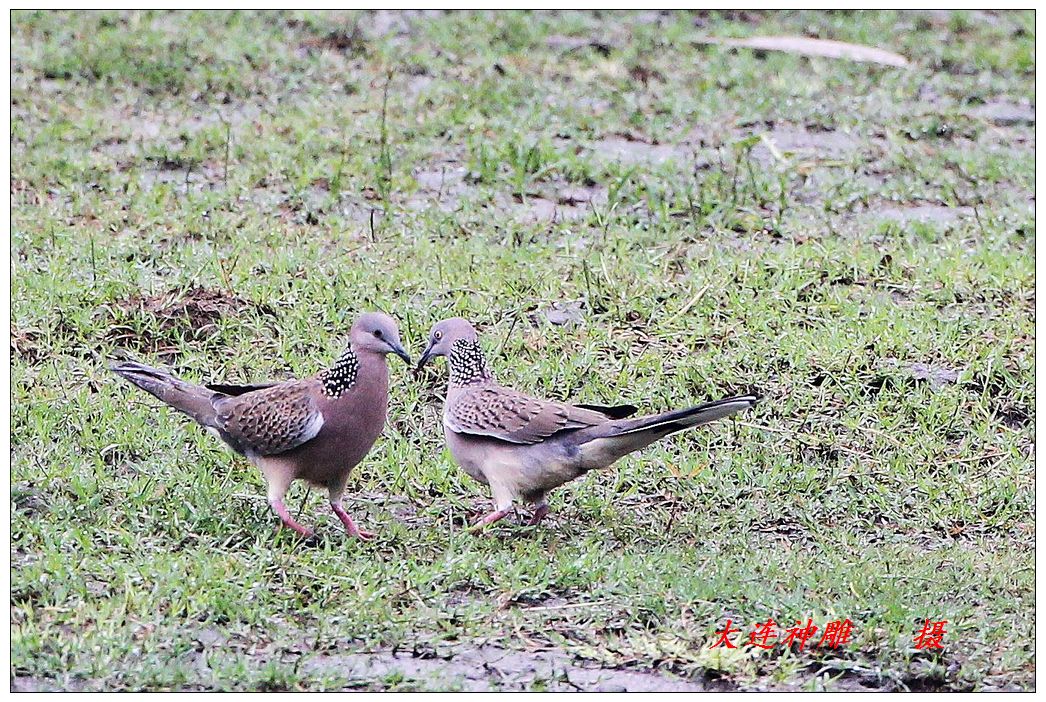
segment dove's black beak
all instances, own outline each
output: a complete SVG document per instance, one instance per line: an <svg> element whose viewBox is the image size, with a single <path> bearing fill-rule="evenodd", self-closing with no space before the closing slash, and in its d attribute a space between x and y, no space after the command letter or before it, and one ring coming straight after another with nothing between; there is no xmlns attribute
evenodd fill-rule
<svg viewBox="0 0 1046 702"><path fill-rule="evenodd" d="M430 344L425 350L420 358L417 366L414 372L419 372L426 364L432 356L432 345Z"/></svg>
<svg viewBox="0 0 1046 702"><path fill-rule="evenodd" d="M408 366L412 365L412 359L403 347L399 343L391 342L390 341L389 346L393 353L405 361Z"/></svg>

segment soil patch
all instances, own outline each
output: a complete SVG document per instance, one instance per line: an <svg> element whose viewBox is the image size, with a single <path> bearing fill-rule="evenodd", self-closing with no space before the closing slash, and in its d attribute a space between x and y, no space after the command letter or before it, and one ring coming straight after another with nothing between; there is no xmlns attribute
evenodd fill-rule
<svg viewBox="0 0 1046 702"><path fill-rule="evenodd" d="M972 207L951 207L943 205L929 204L905 206L901 205L868 210L868 216L877 219L893 220L903 224L913 222L946 224L951 223L963 218L972 217L974 213Z"/></svg>
<svg viewBox="0 0 1046 702"><path fill-rule="evenodd" d="M444 211L454 211L469 192L466 183L467 169L458 162L447 162L426 168L419 169L414 172L414 178L420 188L407 202L409 207L423 209L434 204Z"/></svg>
<svg viewBox="0 0 1046 702"><path fill-rule="evenodd" d="M239 130L248 125L255 124L275 107L256 101L246 101L230 105L223 105L220 109L197 113L189 113L175 109L168 111L147 109L135 104L116 104L103 111L101 116L103 123L111 125L108 135L93 146L93 150L111 161L118 167L125 170L144 155L162 148L167 153L176 154L183 148L188 137L206 128L217 126L224 128L227 124L234 142ZM161 171L166 169L143 167L142 172L153 170ZM172 169L180 170L184 178L185 167Z"/></svg>
<svg viewBox="0 0 1046 702"><path fill-rule="evenodd" d="M539 222L555 222L572 221L584 218L585 210L579 207L566 205L560 205L556 202L542 197L529 197L525 198L515 197L514 201L518 204L514 208L519 219L526 221Z"/></svg>
<svg viewBox="0 0 1046 702"><path fill-rule="evenodd" d="M551 307L539 310L528 315L532 325L538 327L542 319L553 325L562 326L575 326L584 322L584 311L583 302L579 300L563 302L554 302Z"/></svg>
<svg viewBox="0 0 1046 702"><path fill-rule="evenodd" d="M937 390L948 384L953 384L958 382L959 376L959 371L954 369L922 363L913 363L908 368L908 370L914 380L918 382L928 382L933 390Z"/></svg>
<svg viewBox="0 0 1046 702"><path fill-rule="evenodd" d="M847 159L861 152L867 142L849 133L836 130L824 130L812 131L793 125L779 125L764 134L767 136L752 148L752 155L755 160L764 163L771 163L777 160L770 145L781 154L804 160L833 159Z"/></svg>
<svg viewBox="0 0 1046 702"><path fill-rule="evenodd" d="M590 146L595 156L607 160L617 161L625 163L662 163L670 161L685 161L695 158L695 147L688 144L655 144L619 136L611 136L593 142Z"/></svg>
<svg viewBox="0 0 1046 702"><path fill-rule="evenodd" d="M209 184L213 186L222 182L222 172L212 164L204 164L197 166L183 166L168 162L163 162L159 166L143 168L138 171L138 184L144 190L151 190L161 184L168 184L173 186L176 191L183 194L187 193L195 187L200 187Z"/></svg>
<svg viewBox="0 0 1046 702"><path fill-rule="evenodd" d="M69 692L81 691L86 688L80 681L74 680L62 685L53 680L32 676L11 675L11 692Z"/></svg>
<svg viewBox="0 0 1046 702"><path fill-rule="evenodd" d="M592 667L582 664L561 651L522 652L491 645L460 646L448 651L427 650L300 654L258 651L258 664L269 664L274 657L294 666L299 673L348 678L346 689L384 689L389 679L407 681L424 690L459 689L465 691L511 690L598 691L692 692L723 688L722 684L708 680L686 679L663 673ZM195 665L206 667L208 657L214 655L213 649L209 652L192 653Z"/></svg>
<svg viewBox="0 0 1046 702"><path fill-rule="evenodd" d="M514 212L520 221L535 222L559 222L583 219L596 206L605 205L608 197L606 189L599 185L585 186L562 184L548 184L535 191L524 194L514 193L511 201L504 198L496 199L500 208Z"/></svg>
<svg viewBox="0 0 1046 702"><path fill-rule="evenodd" d="M106 337L121 347L156 353L170 351L173 343L179 339L206 340L217 334L219 321L224 318L248 313L275 316L275 310L268 306L252 302L223 291L193 286L185 290L175 289L159 295L146 297L134 296L105 307L115 323ZM150 332L138 331L126 322L136 317Z"/></svg>
<svg viewBox="0 0 1046 702"><path fill-rule="evenodd" d="M1035 124L1035 107L1003 101L985 103L971 110L970 115L976 118L985 120L999 126L1018 126Z"/></svg>

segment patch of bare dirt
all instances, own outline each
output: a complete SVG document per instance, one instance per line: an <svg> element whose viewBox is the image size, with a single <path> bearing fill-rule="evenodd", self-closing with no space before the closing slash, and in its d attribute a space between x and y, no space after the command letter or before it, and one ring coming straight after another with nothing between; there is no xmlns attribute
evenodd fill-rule
<svg viewBox="0 0 1046 702"><path fill-rule="evenodd" d="M175 289L159 295L144 297L136 296L107 305L105 309L114 322L106 337L121 347L156 353L170 352L177 339L204 340L216 336L220 319L246 314L260 314L275 316L275 310L268 306L252 302L223 291L193 286L185 290ZM151 333L137 332L133 326L126 324L133 318L151 321Z"/></svg>
<svg viewBox="0 0 1046 702"><path fill-rule="evenodd" d="M565 54L585 50L591 50L605 57L618 47L608 39L600 39L588 37L559 35L551 35L546 39L547 46L551 49Z"/></svg>
<svg viewBox="0 0 1046 702"><path fill-rule="evenodd" d="M253 188L245 199L261 211L291 224L313 227L322 225L328 216L341 217L354 229L352 236L358 239L373 237L375 230L381 229L387 217L386 207L374 187L365 187L359 192L333 190L330 182L325 178L318 178L312 184L297 191L291 191L287 188L266 184Z"/></svg>
<svg viewBox="0 0 1046 702"><path fill-rule="evenodd" d="M534 312L528 316L533 326L538 326L542 319L553 325L562 326L573 326L581 324L585 319L583 302L579 300L561 302L554 302L551 307Z"/></svg>
<svg viewBox="0 0 1046 702"><path fill-rule="evenodd" d="M379 38L391 35L408 35L412 30L411 20L417 18L427 11L414 11L410 12L383 10L378 10L367 16L361 23L364 27L368 35L374 38Z"/></svg>
<svg viewBox="0 0 1046 702"><path fill-rule="evenodd" d="M141 168L138 172L138 183L143 189L150 190L161 184L171 184L177 192L186 193L194 188L198 188L208 184L212 186L220 185L222 181L222 173L220 167L212 163L199 165L183 164L173 161L162 161L151 167Z"/></svg>
<svg viewBox="0 0 1046 702"><path fill-rule="evenodd" d="M587 145L595 157L625 163L659 164L671 161L708 166L711 162L710 146L726 143L731 139L761 134L766 135L752 149L751 156L755 161L765 164L772 164L784 159L803 161L849 160L867 150L875 150L878 140L863 138L845 131L821 128L811 129L798 125L771 125L765 132L749 128L747 132L730 134L701 126L693 127L681 135L678 142L664 143L633 133L610 135Z"/></svg>
<svg viewBox="0 0 1046 702"><path fill-rule="evenodd" d="M468 174L465 166L459 162L452 161L437 164L415 170L414 177L419 186L418 192L408 199L407 204L411 208L421 209L434 205L447 212L455 210L468 191L466 180Z"/></svg>
<svg viewBox="0 0 1046 702"><path fill-rule="evenodd" d="M64 684L61 684L54 680L34 676L16 675L12 675L11 680L11 692L70 692L81 691L85 689L84 684L76 679Z"/></svg>
<svg viewBox="0 0 1046 702"><path fill-rule="evenodd" d="M518 220L528 222L559 222L583 219L593 207L605 204L607 200L607 188L597 184L571 184L561 180L557 182L546 182L537 184L526 192L495 196L493 204L497 210L508 212ZM406 200L407 207L414 209L423 209L434 206L446 212L455 211L471 191L470 176L463 162L452 159L415 169L413 176L420 189Z"/></svg>
<svg viewBox="0 0 1046 702"><path fill-rule="evenodd" d="M438 168L422 169L415 172L414 177L421 188L427 191L434 191L440 194L464 181L466 169L460 165L448 164Z"/></svg>
<svg viewBox="0 0 1046 702"><path fill-rule="evenodd" d="M440 14L442 10L422 10L400 11L379 10L367 12L351 18L335 19L339 15L334 15L326 22L314 22L291 19L286 23L290 28L303 30L304 37L299 46L303 52L312 53L325 50L340 53L353 58L365 56L368 52L368 43L384 38L390 44L398 44L413 33L415 24Z"/></svg>
<svg viewBox="0 0 1046 702"><path fill-rule="evenodd" d="M913 363L908 368L909 373L914 380L918 382L928 382L933 389L937 390L948 384L953 384L958 382L959 376L958 370L941 366L923 363Z"/></svg>
<svg viewBox="0 0 1046 702"><path fill-rule="evenodd" d="M664 674L582 667L569 663L565 656L548 652L536 653L517 653L491 646L484 646L457 655L450 659L427 658L408 653L320 654L301 658L295 669L300 674L336 676L347 678L346 690L384 690L390 678L408 681L423 690L434 691L456 689L469 692L498 690L523 691L538 688L551 691L658 692L695 692L713 689L729 689L728 685L714 681L698 682ZM51 679L12 675L12 691L35 691L80 690L90 687L80 682L64 686ZM204 653L193 652L187 655L199 670L202 678L207 679L207 660ZM190 683L188 690L197 687Z"/></svg>
<svg viewBox="0 0 1046 702"><path fill-rule="evenodd" d="M351 56L361 56L366 54L367 50L365 37L358 21L348 26L339 26L333 25L325 29L317 29L308 23L291 20L291 26L301 27L307 30L307 35L300 44L300 48L305 52L310 54L318 51L329 50L339 52Z"/></svg>
<svg viewBox="0 0 1046 702"><path fill-rule="evenodd" d="M514 193L511 198L503 197L495 198L495 203L499 209L511 212L521 221L554 223L584 219L594 207L605 205L608 197L606 188L598 185L574 185L563 183L546 183L526 193Z"/></svg>
<svg viewBox="0 0 1046 702"><path fill-rule="evenodd" d="M343 652L293 653L258 650L258 663L268 663L274 659L293 665L299 673L348 678L346 689L384 689L389 678L405 680L424 690L460 689L464 691L513 690L531 690L536 688L559 691L600 691L693 692L722 687L709 680L690 680L663 673L592 667L580 663L563 651L521 652L492 645L458 646L444 651L417 648L412 651ZM206 668L215 650L190 653L197 667Z"/></svg>
<svg viewBox="0 0 1046 702"><path fill-rule="evenodd" d="M592 142L589 146L596 157L626 163L662 163L670 161L687 161L695 158L695 148L688 144L663 144L644 141L626 136L614 135Z"/></svg>
<svg viewBox="0 0 1046 702"><path fill-rule="evenodd" d="M936 204L914 204L910 205L900 205L870 209L867 214L870 218L893 220L903 224L913 222L945 224L949 224L959 220L974 216L973 208L964 206L954 207Z"/></svg>
<svg viewBox="0 0 1046 702"><path fill-rule="evenodd" d="M555 200L557 204L567 206L576 206L588 203L597 204L606 204L608 195L606 188L597 185L583 186L572 186L568 185L559 188L555 194Z"/></svg>
<svg viewBox="0 0 1046 702"><path fill-rule="evenodd" d="M528 197L514 196L513 201L517 206L513 207L509 203L505 203L507 209L512 209L520 220L524 221L557 223L582 219L586 213L584 208L567 205L560 205L556 202L542 197Z"/></svg>
<svg viewBox="0 0 1046 702"><path fill-rule="evenodd" d="M848 159L863 150L868 142L848 132L822 129L812 130L797 125L776 125L765 134L765 138L753 147L752 156L755 160L764 163L774 163L781 155L800 160L817 160Z"/></svg>
<svg viewBox="0 0 1046 702"><path fill-rule="evenodd" d="M1033 106L1003 101L994 101L977 106L970 111L970 116L987 121L997 126L1033 126L1035 122L1035 110Z"/></svg>
<svg viewBox="0 0 1046 702"><path fill-rule="evenodd" d="M148 109L133 103L117 103L104 110L101 115L101 124L110 125L110 132L94 145L93 151L122 170L129 170L135 161L150 150L162 149L176 155L183 147L188 137L206 128L215 127L228 128L230 138L235 142L238 129L257 123L268 110L268 104L255 100L223 105L217 109L190 113L183 110Z"/></svg>

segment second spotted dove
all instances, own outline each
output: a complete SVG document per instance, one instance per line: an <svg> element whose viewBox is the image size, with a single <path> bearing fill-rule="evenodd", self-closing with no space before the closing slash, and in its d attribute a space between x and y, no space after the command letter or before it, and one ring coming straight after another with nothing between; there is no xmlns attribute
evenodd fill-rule
<svg viewBox="0 0 1046 702"><path fill-rule="evenodd" d="M447 445L454 459L471 477L491 487L495 509L471 527L478 530L509 515L517 498L536 507L529 523L536 524L548 514L548 492L590 471L604 468L628 454L676 432L696 427L752 407L758 399L751 395L732 397L680 410L637 418L628 418L636 409L630 406L612 407L567 404L533 398L496 383L485 361L476 331L466 319L451 317L433 326L427 348L418 363L419 370L431 357L446 356L449 369L448 389L443 412L443 422Z"/></svg>
<svg viewBox="0 0 1046 702"><path fill-rule="evenodd" d="M351 327L349 345L331 367L309 378L278 383L246 386L226 385L197 385L178 379L165 371L132 361L113 365L112 371L198 422L256 465L267 480L269 503L284 524L307 537L313 533L295 521L282 501L291 483L299 478L328 491L330 504L350 535L366 540L374 535L359 528L341 505L350 472L365 457L380 434L386 419L388 392L388 370L385 357L392 352L410 363L410 358L402 346L395 321L383 313L365 313Z"/></svg>

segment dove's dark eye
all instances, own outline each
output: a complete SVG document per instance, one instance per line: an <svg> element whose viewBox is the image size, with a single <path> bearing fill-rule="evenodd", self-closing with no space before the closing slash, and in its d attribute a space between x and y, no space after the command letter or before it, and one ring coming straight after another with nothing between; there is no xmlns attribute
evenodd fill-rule
<svg viewBox="0 0 1046 702"><path fill-rule="evenodd" d="M434 332L433 336L436 341L439 341L442 337L443 335L441 331L438 331Z"/></svg>
<svg viewBox="0 0 1046 702"><path fill-rule="evenodd" d="M379 329L373 332L374 336L380 340L383 336L382 331Z"/></svg>

